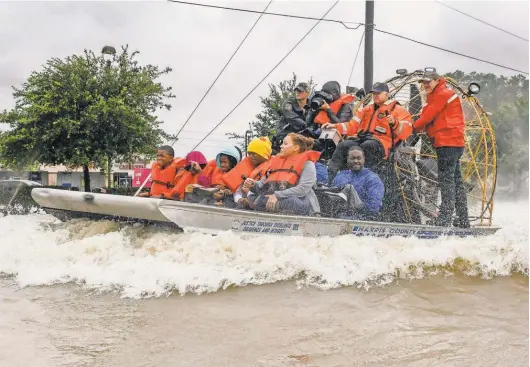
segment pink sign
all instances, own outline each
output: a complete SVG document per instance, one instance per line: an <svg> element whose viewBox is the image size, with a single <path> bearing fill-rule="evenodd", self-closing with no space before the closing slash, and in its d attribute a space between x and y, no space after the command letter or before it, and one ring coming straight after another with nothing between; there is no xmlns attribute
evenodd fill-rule
<svg viewBox="0 0 530 367"><path fill-rule="evenodd" d="M146 180L149 175L151 171L151 169L145 168L134 168L133 171L132 187L140 187L145 180ZM152 182L150 177L149 179L144 186L146 188L150 188Z"/></svg>

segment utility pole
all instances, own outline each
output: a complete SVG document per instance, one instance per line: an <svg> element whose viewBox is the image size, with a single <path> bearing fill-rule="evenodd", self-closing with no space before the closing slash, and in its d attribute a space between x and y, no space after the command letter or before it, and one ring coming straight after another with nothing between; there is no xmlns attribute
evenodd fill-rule
<svg viewBox="0 0 530 367"><path fill-rule="evenodd" d="M367 94L368 94L372 87L373 83L373 45L374 11L374 0L366 0L365 5L365 34L364 43L365 47L364 54L364 88Z"/></svg>

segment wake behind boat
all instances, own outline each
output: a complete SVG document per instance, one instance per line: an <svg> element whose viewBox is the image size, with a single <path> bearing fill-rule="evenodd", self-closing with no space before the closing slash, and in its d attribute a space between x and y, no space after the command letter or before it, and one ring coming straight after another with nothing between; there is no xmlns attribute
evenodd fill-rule
<svg viewBox="0 0 530 367"><path fill-rule="evenodd" d="M332 237L344 235L387 237L397 236L430 239L446 236L473 237L493 234L500 228L477 226L468 229L444 228L434 226L346 220L329 218L271 214L245 210L239 210L177 201L69 191L41 188L34 188L31 193L32 197L46 211L62 219L81 217L97 219L106 219L130 222L141 222L185 229L196 229L209 232L232 231L237 233L311 237L328 236Z"/></svg>

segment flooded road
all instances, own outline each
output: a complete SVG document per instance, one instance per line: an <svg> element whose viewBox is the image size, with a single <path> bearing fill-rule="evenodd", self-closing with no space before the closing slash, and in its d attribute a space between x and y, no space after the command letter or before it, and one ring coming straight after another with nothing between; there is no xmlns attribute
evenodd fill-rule
<svg viewBox="0 0 530 367"><path fill-rule="evenodd" d="M447 278L439 276L419 281L406 281L369 291L345 288L323 292L313 288L298 289L293 282L233 289L206 295L139 300L121 299L114 294L95 295L68 285L15 291L4 282L1 289L0 340L0 358L10 366L289 366L297 365L312 366L528 366L528 278L521 276L483 280L459 276Z"/></svg>
<svg viewBox="0 0 530 367"><path fill-rule="evenodd" d="M528 205L498 204L497 213L504 213L505 228L489 238L424 240L393 238L289 239L274 238L249 241L229 234L212 237L194 233L178 235L104 223L74 222L62 225L47 215L0 218L0 360L3 366L114 366L118 367L167 366L528 366Z"/></svg>

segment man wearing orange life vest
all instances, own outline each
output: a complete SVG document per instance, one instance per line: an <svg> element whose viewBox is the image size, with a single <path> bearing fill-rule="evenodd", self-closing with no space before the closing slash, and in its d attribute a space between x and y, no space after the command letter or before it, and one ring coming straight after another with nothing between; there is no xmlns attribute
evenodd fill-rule
<svg viewBox="0 0 530 367"><path fill-rule="evenodd" d="M320 158L320 153L312 150L314 139L291 133L285 137L279 154L271 158L265 177L258 181L249 178L245 180L244 187L252 191L249 197L251 208L262 211L267 211L287 213L299 215L309 215L320 211L318 201L313 189L316 183L316 175L315 162Z"/></svg>
<svg viewBox="0 0 530 367"><path fill-rule="evenodd" d="M452 90L447 88L445 80L435 72L426 72L421 81L427 94L427 100L419 118L414 124L414 131L419 132L425 130L437 153L438 173L438 179L441 197L440 215L434 223L439 226L451 226L453 212L456 208L457 219L456 226L466 228L470 226L468 216L467 199L460 169L460 159L464 152L465 140L465 123L463 110L459 96Z"/></svg>
<svg viewBox="0 0 530 367"><path fill-rule="evenodd" d="M272 149L270 140L266 137L254 138L248 145L247 150L247 156L243 159L231 170L223 175L222 178L226 190L214 194L214 199L218 200L229 194L233 194L235 204L242 208L247 208L249 203L246 197L247 192L242 192L242 185L246 178L250 178L258 180L265 174L265 163L271 158Z"/></svg>
<svg viewBox="0 0 530 367"><path fill-rule="evenodd" d="M330 183L335 176L346 165L348 150L354 146L360 146L366 154L366 167L373 169L384 159L388 156L389 152L398 142L406 140L412 133L412 118L409 112L396 101L388 98L389 89L388 85L384 83L375 83L371 91L374 102L359 110L354 118L349 123L333 124L325 124L323 128L336 128L340 134L354 137L343 141L338 145L328 165Z"/></svg>
<svg viewBox="0 0 530 367"><path fill-rule="evenodd" d="M156 160L152 165L151 172L151 177L152 183L149 192L140 193L138 196L142 197L163 198L168 198L172 189L174 188L177 171L185 165L185 160L181 158L174 158L174 151L172 147L168 146L162 146L157 149Z"/></svg>

